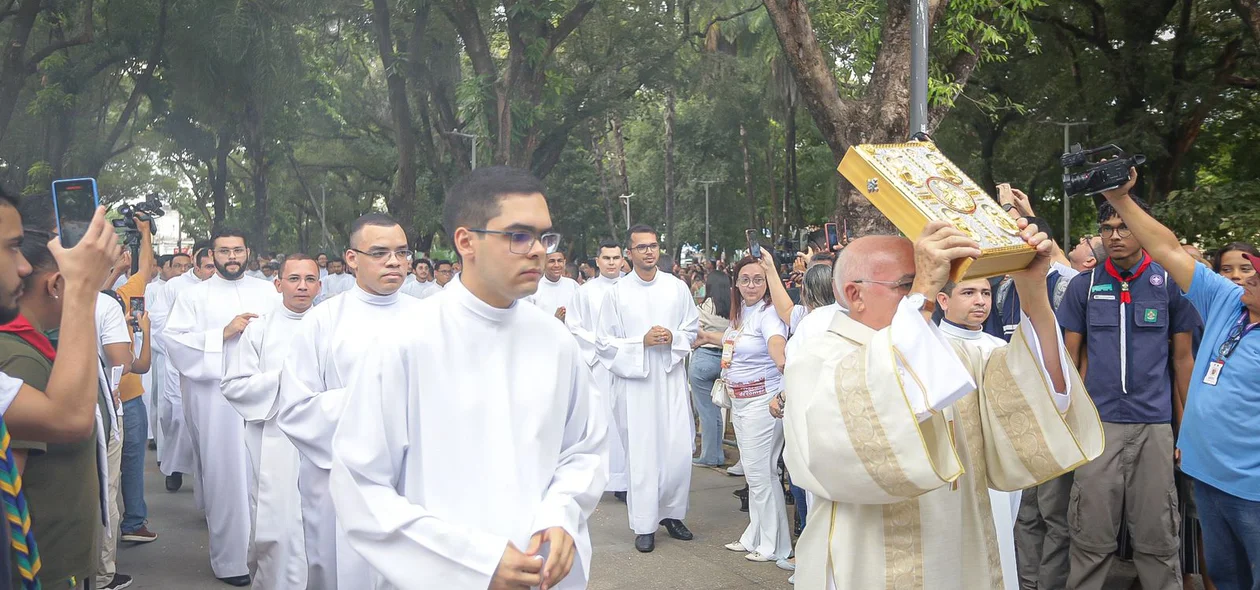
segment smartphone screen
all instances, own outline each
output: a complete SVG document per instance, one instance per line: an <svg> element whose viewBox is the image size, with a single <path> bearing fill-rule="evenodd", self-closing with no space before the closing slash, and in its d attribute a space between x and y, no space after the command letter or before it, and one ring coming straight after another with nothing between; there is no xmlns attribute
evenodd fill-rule
<svg viewBox="0 0 1260 590"><path fill-rule="evenodd" d="M98 205L98 197L95 179L90 178L55 180L52 185L53 204L61 243L64 248L71 248L81 240L87 231Z"/></svg>
<svg viewBox="0 0 1260 590"><path fill-rule="evenodd" d="M128 299L132 316L138 316L144 313L145 309L145 299L142 297L132 297Z"/></svg>
<svg viewBox="0 0 1260 590"><path fill-rule="evenodd" d="M833 223L826 223L824 227L827 248L830 250L834 250L840 244L837 224Z"/></svg>
<svg viewBox="0 0 1260 590"><path fill-rule="evenodd" d="M746 232L746 237L749 249L749 256L755 259L760 259L761 255L761 246L757 231L749 228Z"/></svg>

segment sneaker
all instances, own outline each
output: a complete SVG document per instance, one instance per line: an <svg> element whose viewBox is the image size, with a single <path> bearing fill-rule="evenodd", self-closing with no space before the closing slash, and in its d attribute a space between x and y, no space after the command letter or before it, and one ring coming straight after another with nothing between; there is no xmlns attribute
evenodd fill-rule
<svg viewBox="0 0 1260 590"><path fill-rule="evenodd" d="M787 571L795 571L796 567L795 563L793 561L786 559L780 559L776 561L776 566L780 569Z"/></svg>
<svg viewBox="0 0 1260 590"><path fill-rule="evenodd" d="M795 579L794 573L793 575L789 577L788 582L790 585L794 585L794 577Z"/></svg>
<svg viewBox="0 0 1260 590"><path fill-rule="evenodd" d="M146 526L142 525L141 527L131 532L123 532L120 538L121 541L135 543L147 543L157 540L158 535L148 530Z"/></svg>
<svg viewBox="0 0 1260 590"><path fill-rule="evenodd" d="M109 583L104 586L99 587L98 590L119 590L130 587L133 581L130 576L122 574L115 574Z"/></svg>
<svg viewBox="0 0 1260 590"><path fill-rule="evenodd" d="M726 469L726 474L729 476L741 476L745 475L744 470L742 466L742 461L740 461Z"/></svg>
<svg viewBox="0 0 1260 590"><path fill-rule="evenodd" d="M726 544L724 547L728 550L736 552L746 552L747 550L742 544L742 543L737 541L732 543Z"/></svg>
<svg viewBox="0 0 1260 590"><path fill-rule="evenodd" d="M766 556L761 554L757 552L753 552L746 555L745 558L746 560L759 563L772 562L776 559L772 556Z"/></svg>

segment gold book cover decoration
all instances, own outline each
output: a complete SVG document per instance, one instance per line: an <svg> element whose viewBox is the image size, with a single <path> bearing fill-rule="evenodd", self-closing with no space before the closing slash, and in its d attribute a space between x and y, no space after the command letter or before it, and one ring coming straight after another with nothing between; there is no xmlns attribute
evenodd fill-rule
<svg viewBox="0 0 1260 590"><path fill-rule="evenodd" d="M912 239L917 238L926 224L933 220L947 221L978 242L982 253L981 258L958 261L950 273L953 281L995 276L1025 269L1035 256L1035 250L1024 242L1015 221L990 196L948 159L929 141L895 144L866 144L850 147L838 168L840 173L850 182L902 232Z"/></svg>

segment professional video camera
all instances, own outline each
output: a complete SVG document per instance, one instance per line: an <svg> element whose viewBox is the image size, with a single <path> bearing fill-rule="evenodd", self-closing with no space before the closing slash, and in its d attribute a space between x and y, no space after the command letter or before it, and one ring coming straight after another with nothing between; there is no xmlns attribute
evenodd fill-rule
<svg viewBox="0 0 1260 590"><path fill-rule="evenodd" d="M1129 170L1145 163L1146 159L1144 155L1137 154L1130 156L1122 149L1114 144L1086 150L1079 144L1074 144L1069 151L1061 156L1061 165L1065 168L1074 168L1085 166L1085 170L1078 172L1065 172L1063 176L1063 185L1065 193L1069 196L1100 193L1123 186L1129 180ZM1115 153L1114 157L1106 161L1090 162L1091 156L1105 153Z"/></svg>
<svg viewBox="0 0 1260 590"><path fill-rule="evenodd" d="M165 212L162 208L159 193L149 193L144 201L133 205L125 204L118 206L116 210L121 217L112 221L113 228L122 229L124 241L131 253L132 264L131 273L137 272L139 263L139 249L141 242L141 237L136 221L140 220L150 223L150 234L156 234L156 228L152 226L154 218L163 216Z"/></svg>

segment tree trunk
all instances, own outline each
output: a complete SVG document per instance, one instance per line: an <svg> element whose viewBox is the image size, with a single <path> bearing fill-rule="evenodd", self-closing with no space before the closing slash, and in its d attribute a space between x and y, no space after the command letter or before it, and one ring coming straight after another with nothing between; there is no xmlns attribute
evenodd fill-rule
<svg viewBox="0 0 1260 590"><path fill-rule="evenodd" d="M681 244L674 232L675 187L674 168L674 135L675 95L672 88L666 91L666 97L664 127L664 190L665 242L662 248L669 248L665 251L671 252Z"/></svg>
<svg viewBox="0 0 1260 590"><path fill-rule="evenodd" d="M408 102L406 82L396 58L390 25L390 10L388 0L372 0L373 16L377 31L377 47L386 76L389 101L398 152L398 164L390 196L387 200L388 210L407 228L415 228L417 166L416 161L416 135L411 123L411 110Z"/></svg>
<svg viewBox="0 0 1260 590"><path fill-rule="evenodd" d="M227 184L229 176L228 157L232 148L232 141L228 131L220 131L216 147L215 165L212 171L212 191L213 209L212 232L222 228L225 218L227 206Z"/></svg>
<svg viewBox="0 0 1260 590"><path fill-rule="evenodd" d="M748 140L746 128L742 122L739 127L740 140L743 160L744 177L746 194L749 207L749 228L756 229L760 228L760 224L757 213L757 207L751 171L751 160L749 154Z"/></svg>
<svg viewBox="0 0 1260 590"><path fill-rule="evenodd" d="M1251 37L1254 43L1260 44L1260 3L1256 0L1232 0L1235 10L1247 26L1247 30Z"/></svg>
<svg viewBox="0 0 1260 590"><path fill-rule="evenodd" d="M29 38L41 9L41 0L21 0L16 10L16 14L11 17L10 33L3 56L3 61L0 65L0 141L4 138L26 78L29 75L26 62L26 48Z"/></svg>
<svg viewBox="0 0 1260 590"><path fill-rule="evenodd" d="M600 184L600 190L606 216L610 239L619 240L619 233L615 222L614 213L615 209L612 197L609 192L607 173L603 143L606 138L606 133L598 135L593 135L591 143Z"/></svg>
<svg viewBox="0 0 1260 590"><path fill-rule="evenodd" d="M612 124L616 162L621 185L622 194L629 194L630 190L622 125L619 117L613 117Z"/></svg>
<svg viewBox="0 0 1260 590"><path fill-rule="evenodd" d="M773 239L786 232L787 223L780 223L780 204L776 189L774 162L774 146L773 135L768 135L766 149L767 176L769 188L770 207L769 228ZM788 189L785 182L784 198L787 199Z"/></svg>
<svg viewBox="0 0 1260 590"><path fill-rule="evenodd" d="M245 108L245 144L250 162L250 187L255 197L251 214L250 243L254 253L268 253L270 223L268 192L268 163L266 151L266 140L264 126L264 115L254 101L250 99Z"/></svg>

